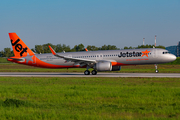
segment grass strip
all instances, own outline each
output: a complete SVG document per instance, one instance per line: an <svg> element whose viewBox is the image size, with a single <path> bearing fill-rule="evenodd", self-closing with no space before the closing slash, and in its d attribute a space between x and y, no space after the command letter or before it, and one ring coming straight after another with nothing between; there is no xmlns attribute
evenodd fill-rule
<svg viewBox="0 0 180 120"><path fill-rule="evenodd" d="M115 119L180 119L180 79L178 78L55 78L38 78L30 77L32 78L12 77L0 77L0 119L25 119L29 120L36 119L75 119L79 120L90 119L104 119L108 120Z"/></svg>

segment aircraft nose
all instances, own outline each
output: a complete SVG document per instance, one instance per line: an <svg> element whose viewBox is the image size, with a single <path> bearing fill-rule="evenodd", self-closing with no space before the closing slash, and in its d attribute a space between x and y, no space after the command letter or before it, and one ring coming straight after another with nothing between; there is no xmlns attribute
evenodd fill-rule
<svg viewBox="0 0 180 120"><path fill-rule="evenodd" d="M176 56L172 54L170 54L169 59L171 62L175 60L176 60Z"/></svg>

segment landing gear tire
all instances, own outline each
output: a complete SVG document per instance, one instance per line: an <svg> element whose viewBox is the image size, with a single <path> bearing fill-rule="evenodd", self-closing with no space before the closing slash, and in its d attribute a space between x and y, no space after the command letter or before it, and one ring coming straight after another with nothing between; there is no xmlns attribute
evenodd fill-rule
<svg viewBox="0 0 180 120"><path fill-rule="evenodd" d="M91 74L92 72L92 75L96 75L97 73L97 71L96 70L92 70Z"/></svg>
<svg viewBox="0 0 180 120"><path fill-rule="evenodd" d="M85 70L87 71L84 71L84 75L90 75L90 71L89 70Z"/></svg>
<svg viewBox="0 0 180 120"><path fill-rule="evenodd" d="M154 71L157 73L160 71L156 70Z"/></svg>

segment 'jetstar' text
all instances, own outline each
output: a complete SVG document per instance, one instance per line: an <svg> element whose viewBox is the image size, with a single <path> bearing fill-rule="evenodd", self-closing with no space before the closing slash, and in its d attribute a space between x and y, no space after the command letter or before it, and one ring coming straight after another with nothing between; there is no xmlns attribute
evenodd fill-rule
<svg viewBox="0 0 180 120"><path fill-rule="evenodd" d="M142 54L142 52L138 52L132 51L134 52L128 52L124 53L120 52L120 56L119 54L118 57L140 57Z"/></svg>

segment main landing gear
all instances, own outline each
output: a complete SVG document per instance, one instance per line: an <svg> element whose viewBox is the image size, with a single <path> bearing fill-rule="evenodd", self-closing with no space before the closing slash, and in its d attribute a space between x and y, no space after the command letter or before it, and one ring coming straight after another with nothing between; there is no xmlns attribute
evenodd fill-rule
<svg viewBox="0 0 180 120"><path fill-rule="evenodd" d="M85 70L87 71L84 71L84 75L90 75L90 71L89 70ZM97 73L97 71L95 70L93 70L91 71L92 75L96 75Z"/></svg>
<svg viewBox="0 0 180 120"><path fill-rule="evenodd" d="M155 72L158 73L159 72L157 68L157 64L155 64L155 70L156 68Z"/></svg>
<svg viewBox="0 0 180 120"><path fill-rule="evenodd" d="M84 75L90 75L90 71L89 70L85 70L87 71L84 71Z"/></svg>

